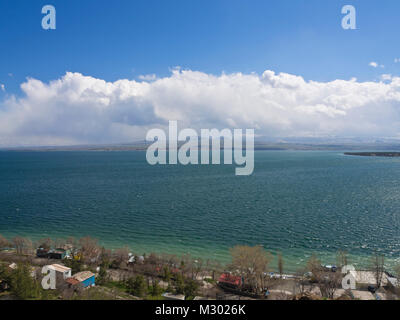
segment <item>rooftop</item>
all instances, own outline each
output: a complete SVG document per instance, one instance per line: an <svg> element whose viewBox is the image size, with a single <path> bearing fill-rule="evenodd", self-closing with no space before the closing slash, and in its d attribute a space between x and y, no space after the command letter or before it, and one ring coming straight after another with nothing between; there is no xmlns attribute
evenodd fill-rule
<svg viewBox="0 0 400 320"><path fill-rule="evenodd" d="M90 271L83 271L78 273L77 273L72 277L74 278L80 282L82 282L94 276L94 274Z"/></svg>
<svg viewBox="0 0 400 320"><path fill-rule="evenodd" d="M54 269L55 271L62 272L67 272L71 270L72 269L65 266L58 264L53 264L48 267L50 267Z"/></svg>
<svg viewBox="0 0 400 320"><path fill-rule="evenodd" d="M220 277L218 281L221 283L227 283L233 285L239 286L241 283L241 277L232 275L228 273L223 273Z"/></svg>
<svg viewBox="0 0 400 320"><path fill-rule="evenodd" d="M79 281L73 278L69 278L65 280L66 282L72 285L76 285L80 283Z"/></svg>
<svg viewBox="0 0 400 320"><path fill-rule="evenodd" d="M353 276L358 284L363 284L374 285L376 284L375 273L371 271L350 271L350 272ZM387 275L384 273L383 272L382 279L382 283L381 281L382 286L388 285L387 284Z"/></svg>

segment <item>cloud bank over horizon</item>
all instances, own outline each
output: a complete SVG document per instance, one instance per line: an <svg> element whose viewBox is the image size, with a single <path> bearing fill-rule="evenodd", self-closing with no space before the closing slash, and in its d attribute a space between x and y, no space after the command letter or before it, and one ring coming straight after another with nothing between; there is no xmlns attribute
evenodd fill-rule
<svg viewBox="0 0 400 320"><path fill-rule="evenodd" d="M198 130L202 128L254 128L256 135L271 137L380 137L400 138L400 77L384 77L378 82L359 82L355 79L326 82L306 81L300 76L267 70L262 75L241 73L213 75L197 71L174 69L168 77L158 78L154 75L142 76L137 80L121 80L110 82L77 73L67 72L62 78L46 83L31 77L21 84L22 96L8 96L0 105L0 146L62 145L131 142L145 139L147 131L152 128L167 128L169 120L178 120L180 129L190 127Z"/></svg>

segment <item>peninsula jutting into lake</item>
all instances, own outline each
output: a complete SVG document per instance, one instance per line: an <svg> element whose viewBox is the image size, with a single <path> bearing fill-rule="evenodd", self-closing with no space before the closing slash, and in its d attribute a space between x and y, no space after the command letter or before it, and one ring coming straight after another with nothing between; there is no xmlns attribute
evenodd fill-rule
<svg viewBox="0 0 400 320"><path fill-rule="evenodd" d="M343 154L347 155L356 156L361 156L378 157L400 157L400 152L346 152Z"/></svg>

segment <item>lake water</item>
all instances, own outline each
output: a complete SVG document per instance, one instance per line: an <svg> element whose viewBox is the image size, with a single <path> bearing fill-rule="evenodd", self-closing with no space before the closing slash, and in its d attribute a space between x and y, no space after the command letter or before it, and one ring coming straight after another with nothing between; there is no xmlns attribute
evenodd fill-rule
<svg viewBox="0 0 400 320"><path fill-rule="evenodd" d="M338 249L348 250L355 265L367 264L370 255L376 251L385 254L388 266L392 266L400 256L400 159L344 156L342 152L255 151L255 168L253 176L234 176L234 166L219 165L197 166L151 166L146 163L144 152L121 152L0 152L0 233L8 237L20 235L37 239L45 237L60 238L90 235L99 239L102 244L114 248L127 245L136 253L150 252L187 253L197 257L229 261L229 248L237 244L260 245L272 253L283 252L287 271L293 272L303 264L312 253L317 253L325 263L335 263L335 254Z"/></svg>

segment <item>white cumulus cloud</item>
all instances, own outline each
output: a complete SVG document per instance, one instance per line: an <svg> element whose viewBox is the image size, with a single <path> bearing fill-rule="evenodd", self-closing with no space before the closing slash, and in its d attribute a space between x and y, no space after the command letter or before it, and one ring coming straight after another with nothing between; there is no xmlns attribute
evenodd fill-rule
<svg viewBox="0 0 400 320"><path fill-rule="evenodd" d="M196 71L175 69L168 77L139 81L126 79L110 82L77 73L67 73L62 78L46 83L36 79L29 79L21 85L23 96L10 96L0 104L0 145L65 145L69 144L127 142L145 138L148 129L156 127L166 127L169 120L179 120L179 127L206 128L254 128L258 135L273 137L304 136L341 136L400 137L400 78L392 76L378 82L359 82L355 79L325 82L307 81L300 76L267 70L262 75L241 73L214 75Z"/></svg>

